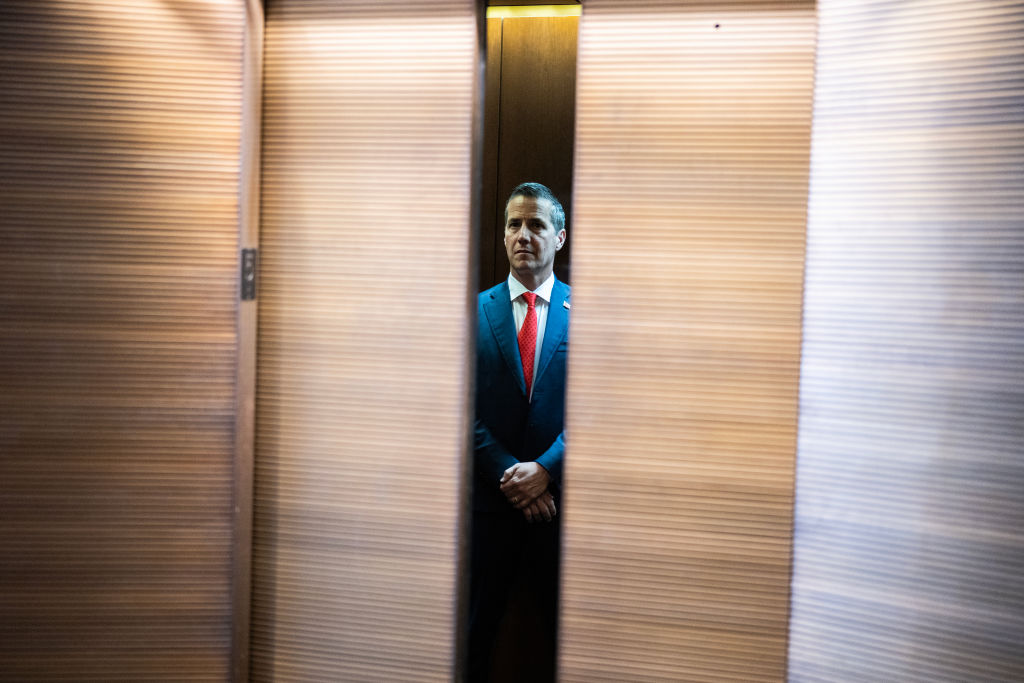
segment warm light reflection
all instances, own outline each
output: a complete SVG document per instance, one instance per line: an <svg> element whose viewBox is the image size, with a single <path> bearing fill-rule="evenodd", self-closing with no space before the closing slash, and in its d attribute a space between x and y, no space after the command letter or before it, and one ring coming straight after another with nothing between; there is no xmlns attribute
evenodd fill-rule
<svg viewBox="0 0 1024 683"><path fill-rule="evenodd" d="M556 17L581 16L582 6L576 3L575 5L546 5L524 6L496 6L487 8L487 18L511 18L534 17Z"/></svg>

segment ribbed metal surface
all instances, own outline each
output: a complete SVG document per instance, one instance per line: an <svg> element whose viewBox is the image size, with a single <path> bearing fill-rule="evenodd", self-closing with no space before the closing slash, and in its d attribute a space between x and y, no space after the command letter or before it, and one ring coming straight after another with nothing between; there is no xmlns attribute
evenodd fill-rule
<svg viewBox="0 0 1024 683"><path fill-rule="evenodd" d="M0 676L5 680L223 680L228 676L231 617L230 600L237 242L243 5L231 2L5 0L0 6L0 306Z"/></svg>
<svg viewBox="0 0 1024 683"><path fill-rule="evenodd" d="M262 266L258 362L252 671L254 680L445 680L454 674L458 537L467 426L469 348L470 174L477 35L474 2L343 3L333 2L271 2L267 8L264 87Z"/></svg>
<svg viewBox="0 0 1024 683"><path fill-rule="evenodd" d="M1024 276L1024 106L1024 5L1004 2L898 2L875 4L823 0L814 125L798 468L790 675L793 681L1024 681Z"/></svg>
<svg viewBox="0 0 1024 683"><path fill-rule="evenodd" d="M562 681L727 680L781 680L785 671L803 264L816 17L811 3L731 3L721 8L678 2L621 3L588 1L581 20L578 70L572 345L569 374L567 481L560 654Z"/></svg>

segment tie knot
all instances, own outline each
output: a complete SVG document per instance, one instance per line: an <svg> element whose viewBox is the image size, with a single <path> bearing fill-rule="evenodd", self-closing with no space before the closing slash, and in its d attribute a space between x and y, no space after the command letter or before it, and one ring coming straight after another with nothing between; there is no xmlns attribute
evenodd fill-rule
<svg viewBox="0 0 1024 683"><path fill-rule="evenodd" d="M530 292L525 292L521 295L528 305L528 309L534 308L537 294Z"/></svg>

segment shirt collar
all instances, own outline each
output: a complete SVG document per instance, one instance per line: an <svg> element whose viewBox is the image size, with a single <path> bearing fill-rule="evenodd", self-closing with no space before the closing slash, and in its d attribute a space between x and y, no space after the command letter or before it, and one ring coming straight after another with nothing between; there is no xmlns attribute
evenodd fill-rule
<svg viewBox="0 0 1024 683"><path fill-rule="evenodd" d="M555 279L553 272L538 288L533 291L539 298L550 304L551 295ZM508 278L508 282L510 293L510 297L513 301L524 293L530 291L529 289L510 274Z"/></svg>

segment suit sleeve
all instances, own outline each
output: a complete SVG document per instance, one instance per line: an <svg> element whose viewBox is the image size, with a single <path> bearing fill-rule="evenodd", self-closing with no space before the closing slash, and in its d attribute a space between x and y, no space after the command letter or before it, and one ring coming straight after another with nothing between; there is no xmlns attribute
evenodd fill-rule
<svg viewBox="0 0 1024 683"><path fill-rule="evenodd" d="M505 470L519 462L516 458L509 453L495 438L481 420L477 419L475 423L474 436L474 454L477 472L487 480L491 480L496 488Z"/></svg>
<svg viewBox="0 0 1024 683"><path fill-rule="evenodd" d="M564 431L558 434L558 436L549 448L540 456L536 458L536 462L545 468L550 476L553 483L557 486L561 486L565 448Z"/></svg>

